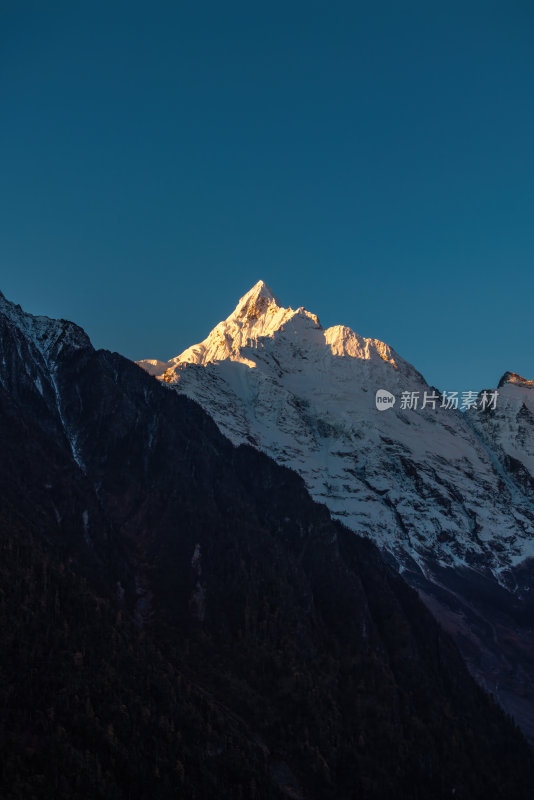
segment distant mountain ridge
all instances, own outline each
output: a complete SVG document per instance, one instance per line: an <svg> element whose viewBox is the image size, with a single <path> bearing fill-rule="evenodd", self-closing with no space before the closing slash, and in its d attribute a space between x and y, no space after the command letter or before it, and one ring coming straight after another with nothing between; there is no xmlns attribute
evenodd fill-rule
<svg viewBox="0 0 534 800"><path fill-rule="evenodd" d="M329 346L333 355L343 355L348 354L364 358L380 358L394 365L393 351L381 341L360 337L350 329L343 326L334 326L324 331L317 316L301 307L296 310L282 307L278 299L264 281L259 280L239 301L234 311L228 318L217 325L204 341L187 349L181 354L167 362L146 360L138 362L141 366L160 364L158 370L149 370L153 375L171 377L174 369L185 363L206 364L227 359L251 365L244 351L246 347L257 348L259 339L271 338L280 331L290 331L297 334L313 330L322 332L314 338Z"/></svg>
<svg viewBox="0 0 534 800"><path fill-rule="evenodd" d="M419 372L381 341L362 338L344 325L323 330L316 315L300 308L295 311L281 307L272 292L261 280L240 300L234 312L202 341L163 365L156 376L200 402L234 443L248 441L302 474L313 496L324 503L348 526L372 537L401 560L406 555L423 565L429 546L443 567L479 562L506 586L509 568L534 554L534 508L527 497L516 496L514 509L500 490L501 475L495 464L490 442L481 443L473 428L478 417L442 407L408 410L397 405L386 414L376 413L375 392L382 387L395 394L433 392ZM516 377L511 382L530 394L530 383ZM487 490L493 494L493 509L487 514ZM410 464L418 471L417 481L410 479ZM509 542L504 550L499 547L505 531ZM509 392L504 388L501 403L507 402ZM457 489L462 488L462 498L454 497Z"/></svg>
<svg viewBox="0 0 534 800"><path fill-rule="evenodd" d="M534 573L531 562L534 555L534 384L509 372L500 383L497 408L459 410L435 407L402 408L402 394L439 395L420 373L385 343L364 338L342 325L323 330L316 315L302 309L284 309L262 280L238 301L237 308L200 343L156 367L137 362L170 386L198 401L234 443L248 442L301 474L313 498L326 504L333 517L377 544L426 598L433 611L456 636L475 675L489 690L494 691L534 738L534 641L530 632L534 627ZM398 399L394 407L382 413L375 406L377 390L386 389ZM481 634L480 625L492 633Z"/></svg>

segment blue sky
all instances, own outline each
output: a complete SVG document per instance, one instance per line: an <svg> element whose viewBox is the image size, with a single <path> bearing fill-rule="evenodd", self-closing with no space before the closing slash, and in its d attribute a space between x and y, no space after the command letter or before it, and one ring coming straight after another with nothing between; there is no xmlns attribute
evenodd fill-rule
<svg viewBox="0 0 534 800"><path fill-rule="evenodd" d="M534 284L534 7L528 2L397 3L321 2L83 2L15 3L0 11L1 190L0 195L0 289L31 312L71 318L85 327L96 346L117 350L130 358L170 357L205 336L259 278L263 278L286 305L303 305L318 314L324 325L347 324L361 334L385 340L443 390L491 387L508 368L534 380L532 297Z"/></svg>

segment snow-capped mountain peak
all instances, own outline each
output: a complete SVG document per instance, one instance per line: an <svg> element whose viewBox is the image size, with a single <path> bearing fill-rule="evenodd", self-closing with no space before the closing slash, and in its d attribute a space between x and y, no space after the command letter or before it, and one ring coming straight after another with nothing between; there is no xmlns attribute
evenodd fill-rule
<svg viewBox="0 0 534 800"><path fill-rule="evenodd" d="M513 475L515 480L527 496L534 500L534 382L526 379L516 373L506 372L498 383L498 403L494 409L491 405L482 411L475 409L469 412L472 423L488 444L498 455L500 460Z"/></svg>
<svg viewBox="0 0 534 800"><path fill-rule="evenodd" d="M511 482L504 493L502 470L476 428L475 417L440 405L437 392L427 384L421 374L384 342L362 337L343 324L324 329L315 315L303 308L284 308L262 280L240 299L234 311L203 340L168 362L138 362L148 371L199 402L234 443L249 442L301 473L313 497L325 503L333 515L357 532L368 535L402 561L408 558L424 566L430 554L442 566L479 564L504 581L507 570L534 553L534 509L529 498L518 494ZM501 390L503 411L508 404L507 392L532 393L526 382L514 375ZM383 389L397 400L385 414L379 412L374 397ZM418 396L420 405L406 406L400 398ZM434 397L434 403L424 403L424 397ZM494 500L488 508L488 495ZM503 549L503 536L509 541Z"/></svg>
<svg viewBox="0 0 534 800"><path fill-rule="evenodd" d="M84 330L74 323L63 319L55 319L44 316L35 316L24 311L21 306L11 302L0 291L0 313L4 320L8 321L14 328L24 335L39 354L48 363L52 363L62 349L66 347L76 350L91 346L90 340Z"/></svg>
<svg viewBox="0 0 534 800"><path fill-rule="evenodd" d="M259 280L239 301L234 313L236 315L245 312L250 306L255 305L267 306L273 304L280 307L280 303L269 286L263 280Z"/></svg>
<svg viewBox="0 0 534 800"><path fill-rule="evenodd" d="M321 328L318 318L303 308L295 309L283 307L274 294L264 281L260 280L240 299L234 311L214 328L204 341L189 348L167 364L170 369L184 363L193 363L203 365L227 359L238 361L252 365L249 358L242 353L243 348L257 348L259 339L273 336L290 324L311 327L317 329Z"/></svg>
<svg viewBox="0 0 534 800"><path fill-rule="evenodd" d="M506 372L499 382L498 389L501 397L511 402L514 401L516 405L525 405L534 414L534 381L528 380L517 374L512 372Z"/></svg>
<svg viewBox="0 0 534 800"><path fill-rule="evenodd" d="M272 337L290 323L294 326L321 329L318 318L303 308L294 309L284 307L264 281L260 280L239 300L233 312L224 320L217 324L207 337L201 342L188 348L184 352L167 362L154 359L147 359L137 362L151 374L167 380L178 365L187 363L204 365L229 359L253 366L248 358L242 352L243 348L257 347L259 338Z"/></svg>
<svg viewBox="0 0 534 800"><path fill-rule="evenodd" d="M526 645L523 675L517 672L517 642L530 642L534 610L534 516L534 385L514 373L507 373L499 385L497 409L488 404L463 412L457 407L441 403L440 393L426 383L421 374L384 342L362 337L344 324L324 329L316 316L302 308L285 308L261 280L240 300L234 312L202 341L169 362L140 362L140 366L199 403L234 444L249 443L301 474L312 496L327 506L332 516L357 533L372 538L419 592L430 608L455 637L474 673L512 714L523 708L519 718L534 740L534 683L529 701L525 702L525 686L530 686L534 665L534 645ZM385 392L391 403L386 409L378 403Z"/></svg>
<svg viewBox="0 0 534 800"><path fill-rule="evenodd" d="M362 337L345 325L336 325L324 330L317 315L302 307L295 309L283 306L268 285L261 279L239 300L233 312L216 326L203 341L190 347L167 362L156 359L145 359L138 362L146 371L168 382L175 382L178 370L185 364L206 365L228 360L239 362L255 368L256 357L252 351L273 347L286 353L298 343L301 356L306 349L306 359L315 364L329 362L332 357L344 357L378 363L385 363L396 369L403 365L405 373L422 380L421 376L386 344L378 340Z"/></svg>
<svg viewBox="0 0 534 800"><path fill-rule="evenodd" d="M534 389L534 381L528 380L516 373L508 371L503 375L498 384L499 389L507 384L511 384L530 389Z"/></svg>

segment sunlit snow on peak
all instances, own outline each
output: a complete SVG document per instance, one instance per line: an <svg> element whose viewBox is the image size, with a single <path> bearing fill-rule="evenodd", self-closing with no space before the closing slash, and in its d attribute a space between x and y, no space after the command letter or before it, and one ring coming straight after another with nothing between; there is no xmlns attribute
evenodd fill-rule
<svg viewBox="0 0 534 800"><path fill-rule="evenodd" d="M397 369L399 359L388 345L377 340L361 337L348 327L339 325L323 330L317 315L301 307L294 309L284 307L264 281L260 280L241 298L233 312L215 327L203 341L190 347L168 362L148 359L138 362L148 372L168 382L174 382L178 377L177 371L184 364L206 365L227 360L236 361L254 368L255 362L246 350L272 347L272 342L283 358L287 357L287 350L293 348L298 343L301 354L306 350L306 359L316 362L333 356L360 360L383 361Z"/></svg>

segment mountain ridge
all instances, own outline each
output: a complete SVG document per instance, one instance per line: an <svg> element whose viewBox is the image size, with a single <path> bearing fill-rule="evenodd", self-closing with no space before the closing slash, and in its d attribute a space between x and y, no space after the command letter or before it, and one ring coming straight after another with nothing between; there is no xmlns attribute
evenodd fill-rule
<svg viewBox="0 0 534 800"><path fill-rule="evenodd" d="M314 499L326 504L333 516L355 532L370 537L425 598L430 608L455 636L473 672L487 689L496 693L534 738L534 684L528 676L534 668L534 643L529 632L534 625L534 605L529 598L534 588L534 421L529 382L508 379L499 388L497 410L473 407L466 411L441 406L440 392L427 384L420 373L385 344L362 337L342 325L324 330L312 324L292 324L293 318L310 319L294 312L290 320L251 342L231 338L222 349L196 359L176 357L156 376L171 388L198 401L235 445L246 441L300 473ZM394 406L382 413L375 406L376 391L385 389L397 399ZM516 642L521 641L521 668L514 665ZM492 634L480 636L480 619ZM271 290L261 313L269 314ZM416 395L420 403L413 409L407 402ZM436 400L423 409L424 398L434 396ZM529 702L518 700L525 692Z"/></svg>
<svg viewBox="0 0 534 800"><path fill-rule="evenodd" d="M400 576L385 564L373 544L346 530L308 496L301 478L252 447L233 446L199 405L160 384L122 356L91 348L61 348L52 362L42 359L32 339L0 312L0 434L0 524L3 552L0 571L11 592L0 595L0 644L5 655L0 707L1 789L5 797L145 800L234 798L324 800L445 798L454 793L465 800L530 798L534 769L532 755L520 734L469 676L453 644ZM50 384L52 372L57 392L38 390ZM66 430L77 444L76 460Z"/></svg>
<svg viewBox="0 0 534 800"><path fill-rule="evenodd" d="M360 336L347 326L337 325L324 329L316 315L301 307L295 309L283 307L270 288L261 279L239 300L233 312L215 327L203 341L188 348L179 355L166 362L147 359L136 362L141 366L159 366L158 371L151 371L156 377L165 376L167 382L172 381L172 371L181 364L192 363L203 365L228 358L250 364L250 360L239 353L246 347L257 347L264 338L272 338L276 333L286 331L288 327L297 334L305 334L306 330L314 330L322 332L315 337L318 343L324 343L335 356L343 354L363 358L379 357L396 367L393 349L376 339L367 339Z"/></svg>

